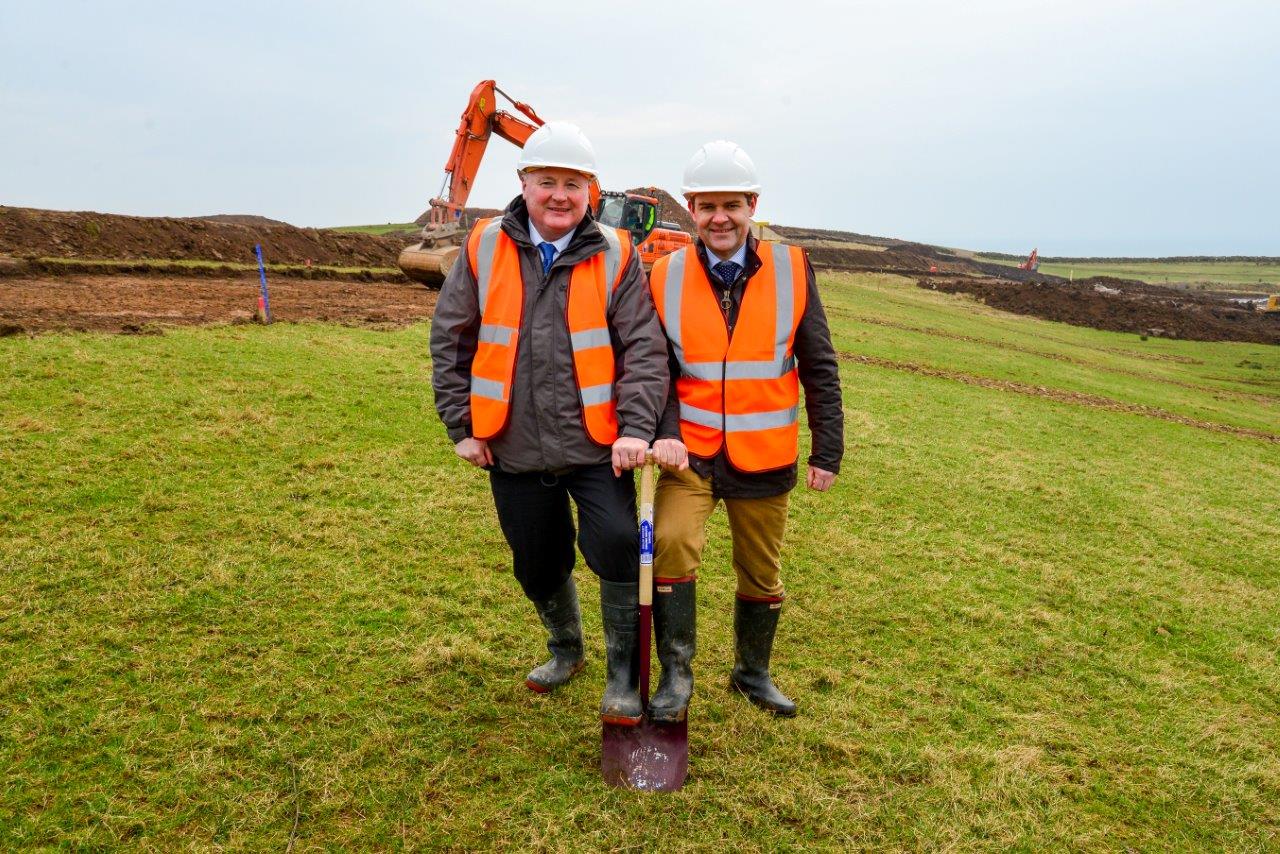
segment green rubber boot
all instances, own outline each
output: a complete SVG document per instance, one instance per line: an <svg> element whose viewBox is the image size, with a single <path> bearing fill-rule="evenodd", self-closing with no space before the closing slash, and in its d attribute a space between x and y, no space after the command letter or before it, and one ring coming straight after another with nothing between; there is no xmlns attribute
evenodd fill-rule
<svg viewBox="0 0 1280 854"><path fill-rule="evenodd" d="M526 687L537 693L547 693L565 684L584 667L583 634L578 596L574 580L571 576L549 599L534 603L537 612L548 633L547 647L552 656L550 660L533 669L526 677Z"/></svg>
<svg viewBox="0 0 1280 854"><path fill-rule="evenodd" d="M797 713L796 704L779 691L770 678L769 670L772 648L781 609L781 602L761 602L736 599L734 624L736 644L736 662L731 675L730 684L754 704L780 717L792 717Z"/></svg>
<svg viewBox="0 0 1280 854"><path fill-rule="evenodd" d="M656 691L650 700L649 719L658 723L675 723L685 720L693 688L693 677L691 663L696 651L696 581L668 582L661 579L657 581L653 605L657 653L662 666L661 677Z"/></svg>
<svg viewBox="0 0 1280 854"><path fill-rule="evenodd" d="M602 722L632 727L638 724L644 714L638 688L639 675L638 648L638 584L609 582L602 579L600 583L600 594L607 666L606 683L600 711Z"/></svg>

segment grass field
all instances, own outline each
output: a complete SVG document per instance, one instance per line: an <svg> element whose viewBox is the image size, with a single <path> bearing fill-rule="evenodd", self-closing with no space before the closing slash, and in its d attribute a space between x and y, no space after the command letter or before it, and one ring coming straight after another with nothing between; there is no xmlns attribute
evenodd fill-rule
<svg viewBox="0 0 1280 854"><path fill-rule="evenodd" d="M456 461L430 406L426 325L390 332L319 325L177 329L152 337L61 336L0 338L0 848L278 849L796 850L800 849L1275 850L1280 842L1280 444L1280 347L1146 340L1008 315L889 276L839 275L822 280L842 367L849 453L832 493L795 492L784 560L789 598L778 638L774 675L802 709L794 721L771 720L729 693L732 583L724 512L714 516L702 579L689 785L669 797L608 790L599 783L597 707L603 668L595 582L580 565L590 665L563 693L537 698L521 682L542 651L535 616L518 592L482 474Z"/></svg>
<svg viewBox="0 0 1280 854"><path fill-rule="evenodd" d="M1178 284L1205 285L1220 290L1255 292L1262 291L1273 292L1280 287L1280 264L1236 262L1192 262L1131 261L1108 263L1099 262L1065 263L1041 262L1039 271L1052 275L1080 278L1103 276L1132 279L1157 284ZM976 256L979 260L1016 267L1017 261L980 256Z"/></svg>
<svg viewBox="0 0 1280 854"><path fill-rule="evenodd" d="M334 227L328 230L346 232L355 232L379 235L409 230L420 230L421 226L413 222L406 223L394 223L363 225L343 226Z"/></svg>

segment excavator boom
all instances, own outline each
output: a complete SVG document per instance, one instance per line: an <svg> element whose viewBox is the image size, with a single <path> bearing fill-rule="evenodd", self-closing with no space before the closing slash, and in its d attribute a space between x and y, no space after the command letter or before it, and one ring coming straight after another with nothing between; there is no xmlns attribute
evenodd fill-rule
<svg viewBox="0 0 1280 854"><path fill-rule="evenodd" d="M430 223L440 227L454 222L461 217L491 135L495 134L521 148L536 129L544 123L532 108L522 102L514 101L497 87L494 80L480 81L472 92L456 133L454 144L445 166L448 194L430 201L431 214ZM496 107L496 94L503 94L530 122Z"/></svg>
<svg viewBox="0 0 1280 854"><path fill-rule="evenodd" d="M490 138L494 133L520 149L544 122L528 104L513 99L499 88L493 80L483 80L473 89L455 135L455 141L445 165L445 182L440 196L430 200L428 216L419 242L403 250L398 259L399 268L413 280L435 287L441 285L460 252L465 235L464 210ZM642 258L647 268L656 258L691 241L686 233L655 228L656 200L647 197L612 193L604 199L596 181L592 180L589 187L589 203L593 212L605 224L628 229L641 249ZM496 108L497 95L509 100L519 115Z"/></svg>

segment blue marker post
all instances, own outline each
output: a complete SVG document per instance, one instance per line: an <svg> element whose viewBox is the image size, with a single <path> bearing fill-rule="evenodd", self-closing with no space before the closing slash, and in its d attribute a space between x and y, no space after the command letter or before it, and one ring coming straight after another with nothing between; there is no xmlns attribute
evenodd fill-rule
<svg viewBox="0 0 1280 854"><path fill-rule="evenodd" d="M260 279L260 293L258 303L258 314L260 322L271 324L271 319L268 289L262 250L260 244L255 244L255 251L259 267Z"/></svg>

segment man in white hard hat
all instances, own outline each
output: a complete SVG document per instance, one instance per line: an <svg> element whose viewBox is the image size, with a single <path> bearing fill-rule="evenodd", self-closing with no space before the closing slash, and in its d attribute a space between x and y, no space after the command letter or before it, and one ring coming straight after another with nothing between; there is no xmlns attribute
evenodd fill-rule
<svg viewBox="0 0 1280 854"><path fill-rule="evenodd" d="M578 509L577 541L588 566L598 575L608 665L601 719L623 725L639 723L641 712L636 668L638 545L634 482L629 470L643 464L668 389L667 353L638 258L627 233L599 225L588 210L589 188L597 173L594 149L578 127L566 122L549 122L530 135L518 164L521 192L498 218L478 221L443 285L434 315L431 337L436 408L461 459L487 469L499 521L513 554L514 574L547 630L550 660L530 671L525 684L539 694L561 686L583 667L582 624L573 572L575 531L569 499Z"/></svg>
<svg viewBox="0 0 1280 854"><path fill-rule="evenodd" d="M780 716L794 716L797 706L774 685L768 668L784 594L780 557L789 493L797 483L799 390L802 385L812 444L805 477L808 488L826 492L835 480L843 453L843 412L836 357L810 263L801 248L756 240L749 231L761 189L753 162L738 145L720 139L702 146L687 164L682 188L697 227L698 242L657 261L649 284L670 345L670 368L674 383L654 446L655 459L664 466L655 498L655 631L663 675L648 708L652 721L673 722L685 719L693 685L691 663L695 650L695 581L705 540L705 524L717 501L723 500L728 514L737 584L734 620L736 651L730 684L759 707Z"/></svg>

